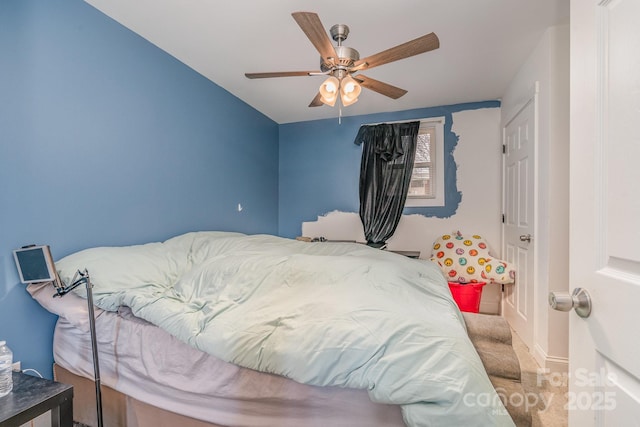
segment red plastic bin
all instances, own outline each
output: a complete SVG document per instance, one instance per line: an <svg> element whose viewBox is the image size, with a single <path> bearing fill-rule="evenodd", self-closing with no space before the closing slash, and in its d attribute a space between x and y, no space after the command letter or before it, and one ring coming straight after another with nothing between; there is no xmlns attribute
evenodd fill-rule
<svg viewBox="0 0 640 427"><path fill-rule="evenodd" d="M451 293L460 310L466 312L478 313L479 309L482 292L482 290L486 283L485 282L469 283L462 284L457 282L448 282Z"/></svg>

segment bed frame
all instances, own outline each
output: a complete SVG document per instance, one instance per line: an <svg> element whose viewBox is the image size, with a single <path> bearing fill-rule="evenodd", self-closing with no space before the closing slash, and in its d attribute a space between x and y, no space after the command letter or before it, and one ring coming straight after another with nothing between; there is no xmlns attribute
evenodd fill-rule
<svg viewBox="0 0 640 427"><path fill-rule="evenodd" d="M253 416L265 419L263 425L279 425L286 422L288 425L326 427L326 411L333 411L332 426L339 427L353 427L355 419L362 419L364 427L404 427L400 406L374 403L370 401L366 393L354 395L351 390L344 389L344 394L328 394L322 398L316 411L311 409L318 403L310 401L309 411L301 413L274 401L264 401L258 414L254 405L250 406ZM115 390L103 384L101 388L104 425L110 427L173 427L177 426L200 427L229 427L179 414L152 405ZM96 391L93 380L74 374L54 363L54 378L60 382L73 385L74 389L73 405L74 421L87 426L97 426L97 416L95 396ZM334 424L336 419L340 420L344 419L344 423ZM212 400L212 407L221 401ZM238 401L237 407L242 407L244 402ZM247 425L245 418L242 425ZM240 408L234 413L240 413ZM339 416L344 412L344 417Z"/></svg>
<svg viewBox="0 0 640 427"><path fill-rule="evenodd" d="M107 386L101 385L104 425L111 427L141 427L145 426L164 427L186 426L193 427L225 427L181 415L152 406L117 391ZM97 426L97 416L95 400L95 389L93 381L74 374L54 363L54 377L56 381L73 385L74 389L73 405L74 421L83 425L90 426Z"/></svg>

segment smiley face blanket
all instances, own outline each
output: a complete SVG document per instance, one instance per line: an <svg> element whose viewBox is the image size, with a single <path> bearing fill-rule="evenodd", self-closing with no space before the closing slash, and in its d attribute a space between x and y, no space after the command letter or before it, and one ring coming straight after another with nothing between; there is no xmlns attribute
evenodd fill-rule
<svg viewBox="0 0 640 427"><path fill-rule="evenodd" d="M514 265L491 255L487 241L477 234L466 236L458 232L445 234L436 239L433 246L431 260L439 266L449 282L468 283L475 283L479 282L505 284L512 283L515 279L516 270Z"/></svg>

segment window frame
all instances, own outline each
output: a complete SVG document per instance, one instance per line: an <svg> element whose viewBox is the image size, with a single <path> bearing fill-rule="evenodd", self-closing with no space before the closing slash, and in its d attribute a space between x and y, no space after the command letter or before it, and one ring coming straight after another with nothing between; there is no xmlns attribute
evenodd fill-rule
<svg viewBox="0 0 640 427"><path fill-rule="evenodd" d="M445 206L444 153L444 132L445 116L420 119L420 130L424 127L435 127L435 141L431 141L432 143L431 162L433 174L433 180L432 187L435 193L433 197L411 196L407 195L405 202L405 208L424 207L436 207ZM414 160L414 168L416 163Z"/></svg>

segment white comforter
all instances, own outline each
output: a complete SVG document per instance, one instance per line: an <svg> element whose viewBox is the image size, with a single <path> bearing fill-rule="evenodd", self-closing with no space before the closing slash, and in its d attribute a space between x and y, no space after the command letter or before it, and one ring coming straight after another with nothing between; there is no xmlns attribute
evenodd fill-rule
<svg viewBox="0 0 640 427"><path fill-rule="evenodd" d="M285 376L302 383L367 389L372 401L402 405L404 421L410 426L499 426L514 425L494 390L466 333L463 320L452 298L440 270L428 261L416 260L357 244L333 243L307 243L265 235L249 236L237 233L199 232L178 236L165 242L134 246L93 248L70 255L55 264L67 284L79 268L89 270L96 305L105 310L115 310L122 305L130 307L135 315L153 323L185 342L226 361L257 370Z"/></svg>

